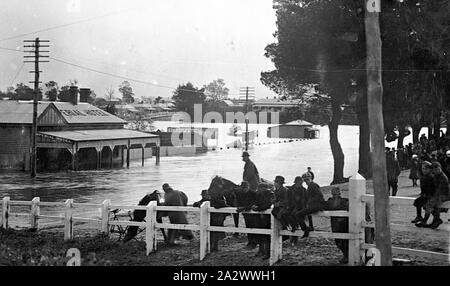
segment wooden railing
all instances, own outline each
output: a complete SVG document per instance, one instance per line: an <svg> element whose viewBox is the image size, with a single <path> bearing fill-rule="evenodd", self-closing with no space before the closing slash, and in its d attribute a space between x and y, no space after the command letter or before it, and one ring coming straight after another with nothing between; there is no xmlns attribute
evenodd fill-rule
<svg viewBox="0 0 450 286"><path fill-rule="evenodd" d="M31 201L11 201L9 197L4 197L2 201L2 228L9 228L9 217L18 217L29 216L31 229L39 230L39 219L55 219L64 224L64 240L70 240L74 238L74 222L96 223L104 234L109 235L109 228L114 225L121 226L137 226L145 229L146 255L157 250L156 231L161 228L200 231L200 242L199 259L203 260L210 251L210 232L215 231L247 233L269 235L271 240L271 250L269 264L273 265L282 258L282 235L302 236L303 232L299 231L293 232L286 230L282 230L281 224L271 214L271 209L261 212L250 211L245 213L271 215L271 229L267 229L223 226L210 226L210 213L237 213L236 208L211 208L209 202L204 202L200 208L173 206L158 206L154 200L148 206L112 205L110 201L106 200L101 204L94 204L74 203L71 198L63 202L43 202L37 197ZM335 233L323 231L314 231L310 233L310 237L319 237L333 239L344 239L349 240L349 265L361 265L364 257L364 250L376 246L365 243L364 228L374 228L374 224L365 220L366 203L373 203L373 195L366 195L366 180L357 174L355 178L351 178L349 188L349 211L325 211L319 212L314 216L337 217L349 217L349 233ZM199 224L181 224L157 223L157 211L169 211L198 212L200 217ZM114 209L146 210L146 218L144 222L140 222L113 220L110 215L110 211ZM394 253L405 254L410 254L442 260L448 259L448 254L435 252L394 247ZM96 218L85 218L74 216L75 207L94 208L100 209L100 216ZM56 216L40 215L40 206L53 207L64 207L64 216ZM432 234L442 233L448 237L448 228L438 231L422 229L403 225L399 226L393 224L390 226L415 232L420 231ZM391 197L391 204L407 205L411 206L414 199L410 198ZM30 213L13 213L9 210L11 205L24 206L30 206ZM446 202L442 207L450 207L450 202Z"/></svg>

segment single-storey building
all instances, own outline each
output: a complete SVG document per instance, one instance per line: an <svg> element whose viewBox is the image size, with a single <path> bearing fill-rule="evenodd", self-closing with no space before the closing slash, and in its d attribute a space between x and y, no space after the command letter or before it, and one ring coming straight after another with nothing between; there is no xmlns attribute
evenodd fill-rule
<svg viewBox="0 0 450 286"><path fill-rule="evenodd" d="M320 134L320 130L313 128L313 124L303 120L294 120L296 121L289 122L285 124L277 125L278 126L269 127L267 131L267 136L270 138L296 138L315 139L319 138Z"/></svg>
<svg viewBox="0 0 450 286"><path fill-rule="evenodd" d="M70 169L75 170L120 167L126 162L128 168L133 155L137 150L141 155L143 165L146 154L152 154L152 150L146 150L146 148L155 148L158 162L160 141L159 136L143 132L125 129L127 122L86 102L78 102L78 95L73 95L72 102L56 102L42 101L38 103L37 122L37 170L59 170ZM15 169L30 170L31 137L33 106L33 101L0 101L0 169Z"/></svg>

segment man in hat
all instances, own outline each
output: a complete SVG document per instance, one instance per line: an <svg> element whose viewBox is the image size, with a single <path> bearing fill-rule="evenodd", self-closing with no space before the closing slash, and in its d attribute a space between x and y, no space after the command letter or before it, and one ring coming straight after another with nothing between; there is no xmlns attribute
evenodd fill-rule
<svg viewBox="0 0 450 286"><path fill-rule="evenodd" d="M290 197L290 193L284 186L285 180L283 176L276 176L274 183L275 188L274 193L274 205L272 211L273 216L280 221L280 222L285 230L288 224L289 224L287 219L293 209L292 206L292 200Z"/></svg>
<svg viewBox="0 0 450 286"><path fill-rule="evenodd" d="M199 201L194 203L192 207L201 207L202 203L206 201L210 201L211 207L218 208L227 207L226 200L224 196L216 195L218 196L211 196L206 189L201 191L201 195L202 199ZM221 232L211 231L210 234L210 244L211 242L210 248L211 252L218 251L218 243L220 240L225 238L225 232ZM210 226L224 226L224 222L226 218L229 214L223 213L210 213Z"/></svg>
<svg viewBox="0 0 450 286"><path fill-rule="evenodd" d="M429 214L425 216L425 218L422 217L422 208L424 208L426 204L431 198L434 194L435 191L434 180L432 173L432 163L427 161L423 161L422 164L422 176L420 180L420 186L421 192L418 198L415 200L413 205L416 207L416 211L417 213L416 218L411 223L421 223L423 220L428 221Z"/></svg>
<svg viewBox="0 0 450 286"><path fill-rule="evenodd" d="M187 196L183 192L172 189L169 184L165 183L162 187L164 191L164 206L186 206L188 200ZM185 212L175 211L164 211L162 212L158 212L160 217L168 216L171 224L189 224ZM186 239L190 240L194 238L192 231L188 230L181 230L169 229L168 234L168 245L176 245L175 240L180 236Z"/></svg>
<svg viewBox="0 0 450 286"><path fill-rule="evenodd" d="M304 232L303 238L308 237L309 233L311 229L307 227L304 220L306 216L316 213L324 209L325 201L323 195L320 190L320 186L311 180L311 176L308 172L302 175L302 178L308 186L306 193L306 197L305 208L295 211L294 216L301 228Z"/></svg>
<svg viewBox="0 0 450 286"><path fill-rule="evenodd" d="M248 152L244 151L242 155L242 160L245 162L243 176L243 181L247 181L249 184L250 189L256 191L259 183L260 183L260 179L258 170L255 165L249 158L249 156L250 156Z"/></svg>
<svg viewBox="0 0 450 286"><path fill-rule="evenodd" d="M288 200L287 195L287 191L285 187L283 186L285 182L285 178L282 176L276 176L276 177L274 181L275 191L274 189L275 201L275 205L277 204L284 203Z"/></svg>

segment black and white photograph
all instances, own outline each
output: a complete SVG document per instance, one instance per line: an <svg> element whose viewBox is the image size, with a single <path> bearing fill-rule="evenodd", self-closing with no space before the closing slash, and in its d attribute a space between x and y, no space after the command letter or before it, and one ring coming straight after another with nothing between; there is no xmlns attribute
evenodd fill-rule
<svg viewBox="0 0 450 286"><path fill-rule="evenodd" d="M166 271L163 281L209 283L216 281L280 281L303 271L296 266L395 266L450 266L450 1L441 0L0 0L0 266L144 266Z"/></svg>

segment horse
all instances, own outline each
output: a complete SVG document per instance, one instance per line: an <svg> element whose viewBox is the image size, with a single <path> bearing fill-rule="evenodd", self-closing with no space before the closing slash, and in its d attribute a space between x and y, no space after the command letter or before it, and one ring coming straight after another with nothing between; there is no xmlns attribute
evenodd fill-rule
<svg viewBox="0 0 450 286"><path fill-rule="evenodd" d="M139 202L138 205L142 206L146 206L147 205L152 201L156 201L158 206L159 204L160 206L160 195L159 193L156 189L153 193L145 195ZM137 226L129 226L127 229L126 234L123 240L123 242L127 242L132 239L137 235L139 227ZM146 211L144 210L134 210L133 213L133 219L130 221L143 222L146 216ZM161 229L164 239L164 241L167 241L167 238L164 229ZM157 221L158 223L162 223L162 221L161 217L157 216Z"/></svg>
<svg viewBox="0 0 450 286"><path fill-rule="evenodd" d="M236 193L242 188L238 185L229 180L219 176L215 176L212 180L209 187L207 191L208 196L210 197L211 203L213 207L223 207L227 206L232 207L238 207L238 203ZM233 214L234 224L237 228L239 224L239 214ZM221 199L224 198L225 200Z"/></svg>

